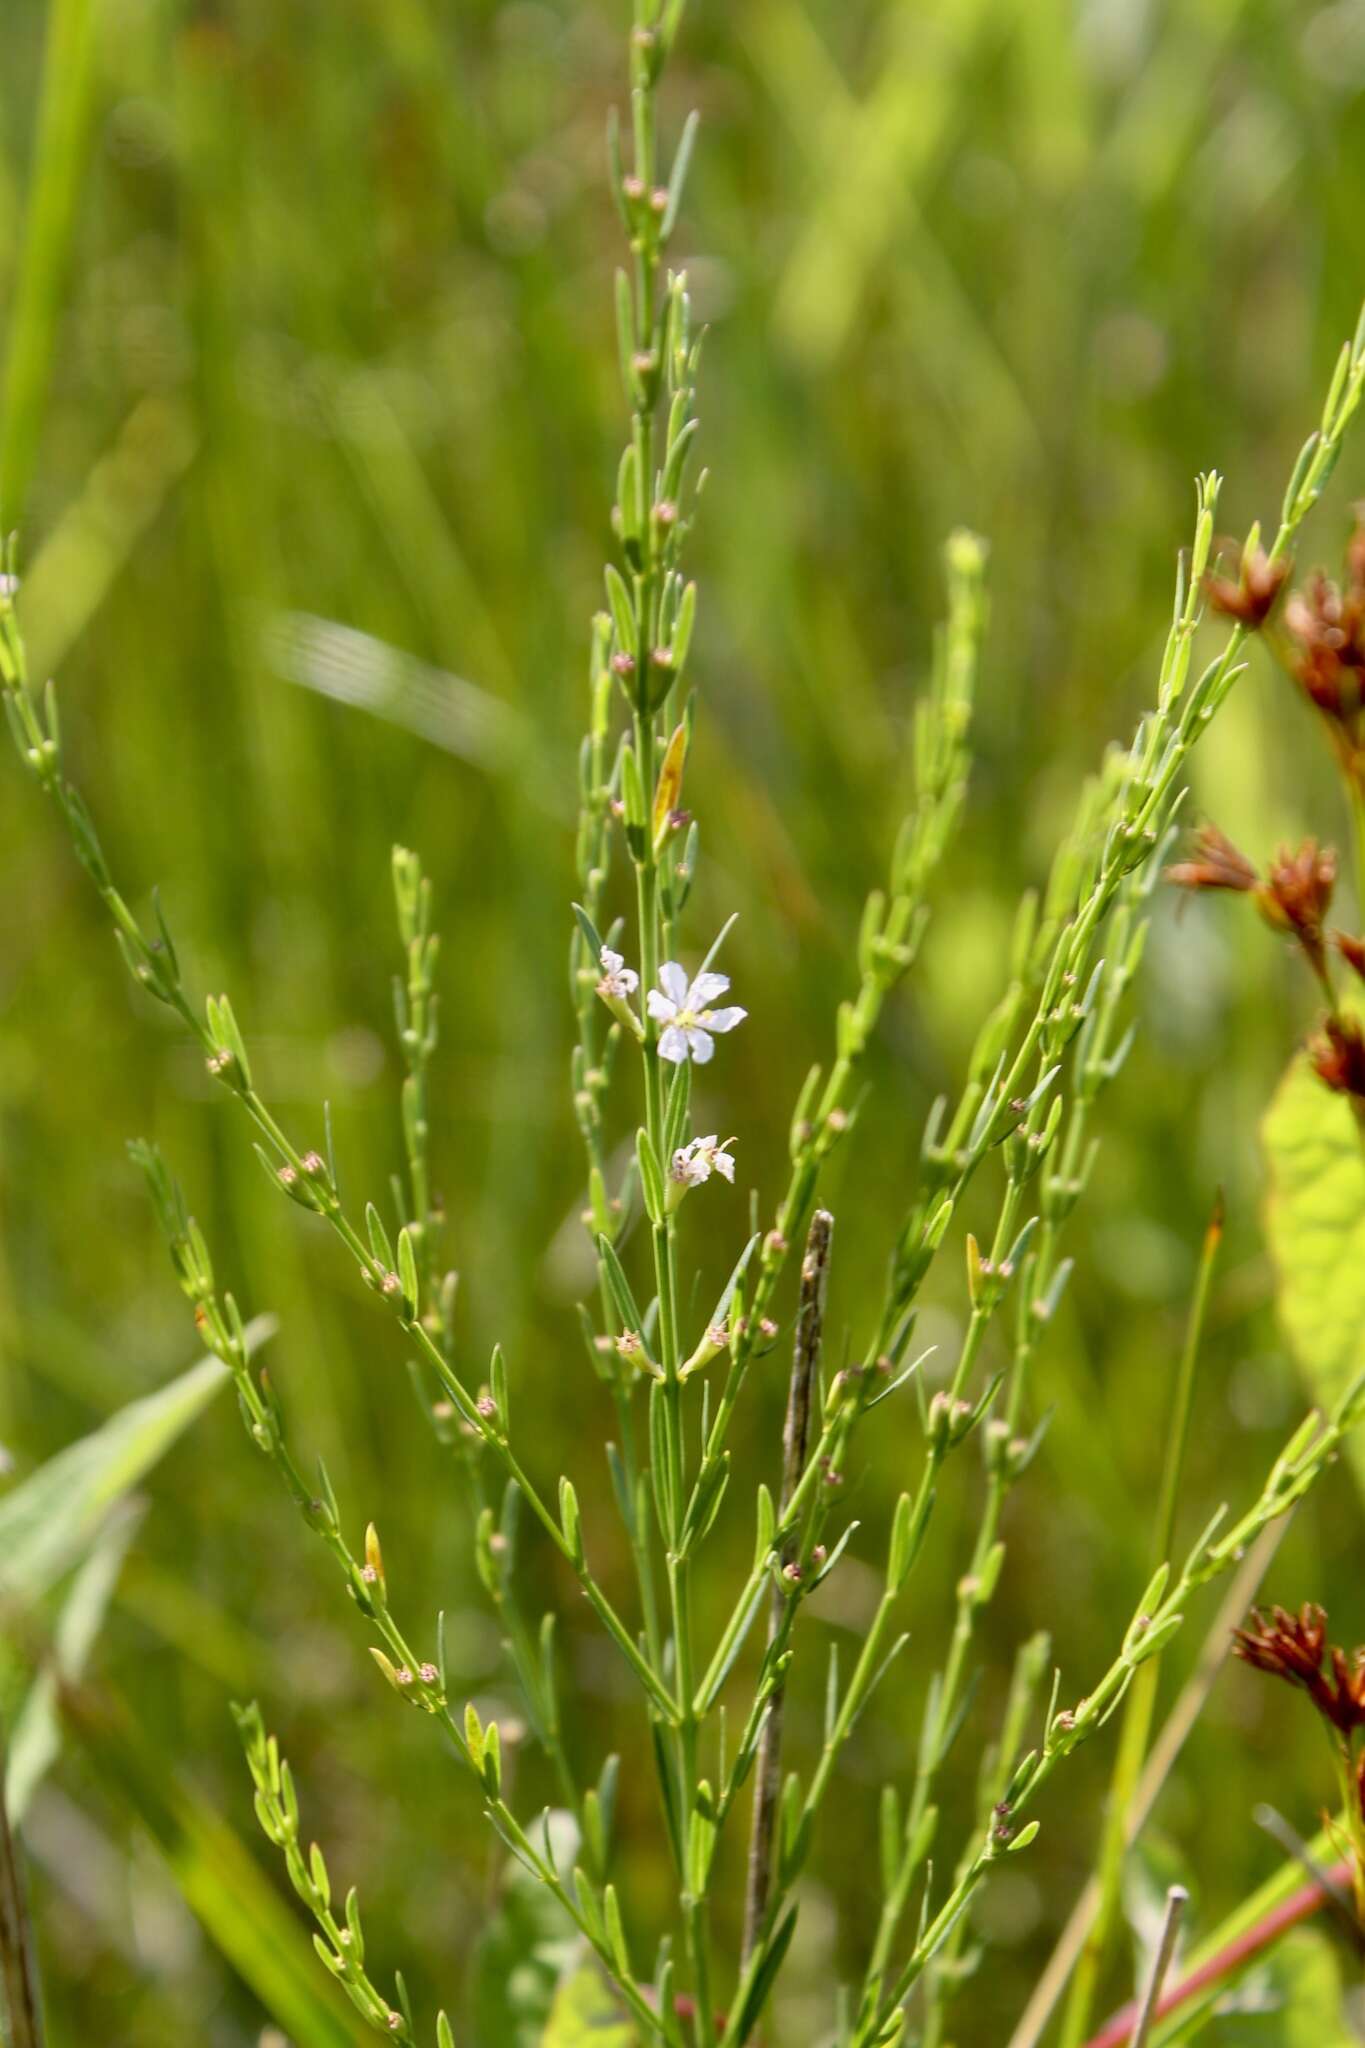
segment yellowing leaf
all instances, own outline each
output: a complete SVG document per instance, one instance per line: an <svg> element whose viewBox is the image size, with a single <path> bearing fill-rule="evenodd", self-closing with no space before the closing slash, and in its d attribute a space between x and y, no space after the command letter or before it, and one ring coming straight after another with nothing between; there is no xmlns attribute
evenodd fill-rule
<svg viewBox="0 0 1365 2048"><path fill-rule="evenodd" d="M1261 1129L1268 1165L1267 1235L1277 1274L1278 1307L1284 1328L1315 1402L1329 1407L1365 1363L1365 1145L1347 1100L1325 1088L1301 1055L1294 1061L1271 1102ZM1365 1439L1358 1430L1348 1445L1358 1479L1365 1485Z"/></svg>
<svg viewBox="0 0 1365 2048"><path fill-rule="evenodd" d="M670 815L679 807L687 745L686 728L680 724L673 733L664 758L656 786L652 816L653 841L657 848L666 831Z"/></svg>

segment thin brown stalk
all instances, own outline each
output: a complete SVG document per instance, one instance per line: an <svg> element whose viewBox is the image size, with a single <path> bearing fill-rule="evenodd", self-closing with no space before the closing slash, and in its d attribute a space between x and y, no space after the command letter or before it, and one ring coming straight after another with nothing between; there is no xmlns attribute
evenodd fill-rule
<svg viewBox="0 0 1365 2048"><path fill-rule="evenodd" d="M8 2048L42 2048L43 2035L31 1930L19 1847L11 1831L3 1794L8 1751L0 1730L0 1982L3 1986Z"/></svg>
<svg viewBox="0 0 1365 2048"><path fill-rule="evenodd" d="M1173 1958L1188 1893L1184 1887L1174 1884L1167 1891L1166 1909L1158 1945L1152 1964L1133 2038L1133 2048L1147 2048L1158 2010L1162 1989Z"/></svg>
<svg viewBox="0 0 1365 2048"><path fill-rule="evenodd" d="M1295 1892L1158 1998L1154 2018L1162 2019L1231 1978L1291 1930L1322 1909L1327 1896L1317 1883L1309 1883ZM1136 2007L1129 2003L1086 2044L1086 2048L1135 2048ZM1349 1879L1348 1865L1340 1864L1329 1873L1335 1885Z"/></svg>
<svg viewBox="0 0 1365 2048"><path fill-rule="evenodd" d="M800 1304L795 1329L792 1367L784 1432L781 1510L784 1515L796 1491L807 1459L812 1395L822 1342L827 1279L834 1220L828 1211L818 1208L811 1220L801 1272ZM755 1767L755 1789L748 1862L742 1957L747 1964L762 1928L771 1879L773 1839L780 1789L784 1687L780 1684L773 1692L759 1743ZM768 1642L774 1643L782 1627L785 1603L780 1587L773 1590Z"/></svg>

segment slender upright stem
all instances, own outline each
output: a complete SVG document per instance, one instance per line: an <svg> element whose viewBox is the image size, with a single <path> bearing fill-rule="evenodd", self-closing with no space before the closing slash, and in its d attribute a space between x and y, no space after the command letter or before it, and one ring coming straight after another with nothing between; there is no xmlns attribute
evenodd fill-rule
<svg viewBox="0 0 1365 2048"><path fill-rule="evenodd" d="M1138 1669L1125 1701L1097 1862L1099 1903L1072 1981L1060 2035L1061 2048L1078 2048L1089 2030L1102 1972L1112 1946L1120 1916L1123 1861L1130 1838L1129 1813L1136 1796L1149 1741L1160 1669L1155 1659ZM1150 1571L1171 1554L1179 1492L1192 1410L1195 1378L1212 1282L1223 1232L1223 1206L1220 1192L1206 1231L1186 1331L1173 1387L1164 1466L1148 1564Z"/></svg>
<svg viewBox="0 0 1365 2048"><path fill-rule="evenodd" d="M813 1390L823 1338L825 1303L834 1220L830 1212L818 1208L811 1220L801 1271L801 1294L795 1332L783 1442L782 1512L788 1509L806 1464ZM782 1731L785 1687L780 1682L771 1693L758 1748L748 1861L741 1962L746 1965L753 1951L765 1913L771 1879L773 1839L780 1789ZM770 1655L783 1630L789 1604L779 1586L773 1588L768 1641ZM791 1544L783 1552L783 1570L797 1569Z"/></svg>
<svg viewBox="0 0 1365 2048"><path fill-rule="evenodd" d="M1165 1912L1157 1949L1152 1962L1132 2040L1132 2048L1147 2048L1158 2010L1162 1989L1173 1959L1184 1909L1188 1899L1188 1892L1180 1885L1172 1885L1167 1892Z"/></svg>

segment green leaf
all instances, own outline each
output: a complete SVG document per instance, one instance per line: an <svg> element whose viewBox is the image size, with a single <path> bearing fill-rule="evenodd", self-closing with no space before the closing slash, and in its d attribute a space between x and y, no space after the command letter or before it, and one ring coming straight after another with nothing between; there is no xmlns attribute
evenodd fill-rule
<svg viewBox="0 0 1365 2048"><path fill-rule="evenodd" d="M85 1554L114 1504L143 1478L190 1423L230 1380L229 1371L218 1359L206 1358L152 1394L126 1405L95 1431L47 1461L0 1501L0 1596L25 1603L35 1601ZM248 1326L249 1347L258 1347L274 1329L273 1318L261 1317Z"/></svg>
<svg viewBox="0 0 1365 2048"><path fill-rule="evenodd" d="M1326 1935L1314 1928L1292 1931L1264 1959L1244 1974L1208 2028L1197 2031L1210 2048L1350 2048L1357 2037L1344 2021L1342 1980L1335 1950Z"/></svg>
<svg viewBox="0 0 1365 2048"><path fill-rule="evenodd" d="M475 2038L506 2048L544 2048L560 1981L575 1973L582 1956L581 1937L550 1891L514 1860L506 1868L500 1907L478 1941L474 1959L473 2017ZM579 1853L579 1832L570 1814L554 1810L548 1820L555 1861L562 1871L572 1867Z"/></svg>
<svg viewBox="0 0 1365 2048"><path fill-rule="evenodd" d="M538 2048L638 2048L639 2036L633 2025L622 2015L620 2005L600 1973L589 1965L564 1978L559 1986Z"/></svg>
<svg viewBox="0 0 1365 2048"><path fill-rule="evenodd" d="M166 1862L180 1892L210 1938L275 2023L291 2039L312 2048L357 2048L374 2038L319 1968L298 1912L280 1896L241 1841L187 1776L170 1765L163 1747L114 1702L73 1691L62 1700L65 1729L85 1748L105 1799L115 1800L145 1827Z"/></svg>
<svg viewBox="0 0 1365 2048"><path fill-rule="evenodd" d="M4 1792L5 1807L12 1824L20 1824L35 1788L60 1752L60 1726L57 1708L58 1685L71 1685L81 1677L114 1590L126 1553L142 1517L143 1506L135 1501L123 1501L111 1512L71 1585L54 1632L51 1661L38 1673L21 1707L9 1746Z"/></svg>
<svg viewBox="0 0 1365 2048"><path fill-rule="evenodd" d="M1276 1270L1279 1314L1314 1402L1329 1408L1365 1363L1365 1148L1347 1100L1326 1090L1302 1056L1293 1062L1271 1103L1261 1127L1269 1174L1267 1235ZM1365 1438L1357 1431L1348 1444L1358 1481L1365 1485Z"/></svg>

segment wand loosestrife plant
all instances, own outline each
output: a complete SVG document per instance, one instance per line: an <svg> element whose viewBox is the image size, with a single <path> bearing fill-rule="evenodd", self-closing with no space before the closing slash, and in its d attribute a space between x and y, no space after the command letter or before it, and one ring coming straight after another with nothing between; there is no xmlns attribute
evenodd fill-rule
<svg viewBox="0 0 1365 2048"><path fill-rule="evenodd" d="M271 1190L324 1219L398 1327L437 1430L463 1468L477 1510L477 1569L505 1633L530 1724L579 1827L580 1866L560 1868L549 1828L518 1817L505 1797L499 1724L455 1706L441 1629L398 1620L375 1527L354 1548L326 1471L304 1476L271 1377L250 1363L241 1315L171 1174L155 1150L137 1145L182 1287L208 1344L232 1371L246 1428L336 1562L389 1688L436 1723L508 1850L550 1892L600 1966L641 2043L741 2048L771 2011L800 1910L800 1880L858 1717L905 1641L906 1587L927 1546L943 1466L972 1440L985 1464L978 1539L958 1581L954 1624L941 1656L928 1655L918 1754L882 1799L881 1905L860 1976L831 2002L838 2048L941 2039L970 1900L1002 1860L1028 1850L1043 1788L1181 1627L1191 1597L1309 1489L1365 1405L1365 1380L1295 1431L1255 1500L1231 1519L1220 1507L1182 1563L1156 1570L1108 1666L1080 1697L1046 1677L1047 1641L1023 1647L1002 1726L984 1755L975 1830L935 1861L938 1773L969 1708L972 1640L1001 1573L1005 1504L1040 1447L1030 1388L1036 1354L1067 1281L1064 1229L1092 1170L1096 1108L1132 1041L1126 998L1143 953L1149 894L1173 832L1187 756L1239 677L1251 619L1235 615L1208 666L1192 668L1219 483L1203 476L1152 707L1086 788L1043 895L1020 905L1006 990L980 1030L958 1101L935 1104L888 1256L884 1289L842 1366L829 1370L820 1345L835 1229L820 1201L826 1161L855 1127L863 1102L862 1058L888 999L913 964L964 799L976 659L985 616L983 544L962 532L946 548L947 611L913 733L913 798L882 888L869 895L829 1065L812 1068L792 1116L787 1185L742 1245L711 1313L697 1320L688 1261L688 1199L742 1172L743 1148L693 1125L692 1067L725 1058L727 1034L749 1023L716 965L729 925L703 951L686 913L701 846L685 779L698 704L689 684L697 594L681 563L697 495L696 339L685 278L666 265L698 124L692 116L666 163L657 128L658 86L680 26L683 0L636 0L628 136L610 131L611 178L631 258L617 276L618 353L630 424L613 517L619 546L591 638L569 969L577 1036L572 1075L598 1289L581 1313L587 1360L610 1389L619 1428L606 1453L637 1583L629 1613L612 1603L590 1563L573 1479L547 1498L524 1467L510 1368L499 1351L478 1380L458 1354L454 1275L443 1272L428 1153L438 949L418 856L396 851L394 881L404 961L396 992L406 1173L394 1187L395 1220L347 1204L327 1127L319 1149L288 1135L254 1086L249 1050L228 997L193 1000L158 900L148 930L114 881L87 805L66 774L55 690L31 683L18 623L13 555L0 588L0 686L21 759L62 814L137 984L174 1011L248 1121ZM587 1777L561 1735L552 1616L534 1624L517 1564L517 1529L528 1511L561 1555L634 1683L650 1725L661 1816L676 1871L677 1913L650 1960L612 1872L616 1760L602 1757ZM854 1531L841 1508L867 1414L909 1385L893 1413L917 1475L891 1512L879 1600L850 1674L830 1665L822 1746L782 1775L782 1703L809 1595L835 1568ZM337 1912L323 1852L304 1848L290 1770L254 1707L238 1713L261 1824L316 1924L318 1953L375 2032L414 2041L419 2032L401 1976L390 1995L371 1976L354 1892ZM754 1520L736 1571L732 1426L755 1367L775 1355L791 1266L800 1294L781 1490L747 1480ZM917 1299L972 1179L986 1168L998 1184L993 1231L965 1242L969 1316L945 1384L929 1397L912 1350ZM1365 324L1342 353L1317 430L1303 446L1269 551L1252 534L1245 555L1276 575L1331 471L1365 384ZM701 1565L732 1580L728 1617L713 1641L697 1637L694 1582ZM742 1937L721 1890L747 1869ZM621 1133L635 1130L625 1175L612 1167Z"/></svg>

